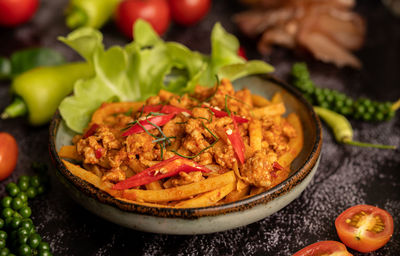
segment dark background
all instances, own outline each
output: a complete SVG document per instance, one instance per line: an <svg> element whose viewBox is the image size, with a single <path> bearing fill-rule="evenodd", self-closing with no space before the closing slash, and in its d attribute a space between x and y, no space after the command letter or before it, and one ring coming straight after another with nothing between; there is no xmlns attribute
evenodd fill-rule
<svg viewBox="0 0 400 256"><path fill-rule="evenodd" d="M13 134L17 139L20 151L17 167L11 177L0 183L0 197L4 196L4 186L11 181L16 181L20 175L33 173L29 167L32 161L43 161L50 165L51 187L48 193L33 200L30 204L33 211L33 218L39 232L50 245L55 255L290 255L309 244L323 240L338 240L333 221L344 209L357 204L371 204L385 209L393 215L395 227L393 237L387 245L374 253L364 254L351 251L355 255L400 255L400 150L383 150L352 147L337 144L329 130L324 126L324 139L321 162L313 180L299 198L277 213L256 223L229 231L206 235L178 236L143 233L121 227L95 216L70 199L54 175L47 148L48 138L48 126L36 128L28 126L23 118L12 120L0 120L0 130ZM364 48L357 53L364 65L363 70L341 69L311 59L307 56L295 54L285 49L276 48L270 56L259 56L255 50L255 42L242 36L231 20L232 15L244 9L234 1L214 0L212 9L206 19L194 27L184 28L173 25L164 37L168 40L180 42L195 50L208 53L210 31L213 24L218 21L230 32L238 36L250 58L264 59L276 67L275 75L286 80L291 66L295 61L304 60L308 62L313 79L320 87L338 89L354 97L366 96L375 100L394 101L400 98L400 19L395 17L378 1L359 1L356 10L367 19L368 32ZM66 35L69 31L64 24L63 10L68 0L42 0L40 8L32 21L16 29L0 28L0 55L7 56L16 50L31 46L45 46L60 50L70 61L80 58L55 38L60 35ZM400 113L392 121L381 123L368 123L352 120L356 140L400 146ZM128 43L111 23L103 29L106 45ZM0 85L0 110L10 103L9 82L2 81Z"/></svg>

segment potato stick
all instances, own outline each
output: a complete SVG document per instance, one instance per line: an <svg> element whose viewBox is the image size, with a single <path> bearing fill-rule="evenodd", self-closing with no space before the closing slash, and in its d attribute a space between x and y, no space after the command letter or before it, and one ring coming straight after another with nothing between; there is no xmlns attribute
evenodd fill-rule
<svg viewBox="0 0 400 256"><path fill-rule="evenodd" d="M162 189L162 187L160 183L161 182L157 180L155 181L154 181L150 183L145 185L146 187L146 189L151 190L158 190Z"/></svg>
<svg viewBox="0 0 400 256"><path fill-rule="evenodd" d="M289 143L289 150L278 158L278 163L282 166L287 168L300 152L302 148L303 144L303 132L301 122L297 114L293 113L292 113L288 115L287 120L294 128L296 131L296 137L290 139L288 145Z"/></svg>
<svg viewBox="0 0 400 256"><path fill-rule="evenodd" d="M129 111L136 112L143 106L143 102L118 102L114 103L107 103L103 104L100 108L96 110L92 116L91 123L92 124L94 123L99 124L103 123L104 119L108 116L113 114L120 113L128 112Z"/></svg>
<svg viewBox="0 0 400 256"><path fill-rule="evenodd" d="M241 199L249 193L250 188L249 184L246 183L241 180L238 180L237 182L236 189L229 193L226 197L224 201L227 203L236 201Z"/></svg>
<svg viewBox="0 0 400 256"><path fill-rule="evenodd" d="M161 89L159 92L158 96L160 97L161 101L168 101L170 98L175 96L176 95L168 91Z"/></svg>
<svg viewBox="0 0 400 256"><path fill-rule="evenodd" d="M250 191L250 196L258 194L263 192L268 188L260 187L252 187Z"/></svg>
<svg viewBox="0 0 400 256"><path fill-rule="evenodd" d="M171 205L165 204L161 204L151 203L141 202L135 201L120 197L114 197L117 199L124 202L129 203L136 204L144 206L154 207L159 208L171 208Z"/></svg>
<svg viewBox="0 0 400 256"><path fill-rule="evenodd" d="M123 197L132 200L137 200L147 202L155 202L155 203L171 201L186 199L192 196L219 188L230 183L234 182L236 178L232 170L224 174L214 177L209 178L198 182L171 188L167 189L157 190L150 190L132 189L116 192L122 192L121 195Z"/></svg>
<svg viewBox="0 0 400 256"><path fill-rule="evenodd" d="M102 183L101 178L91 172L88 171L84 169L77 165L76 165L64 160L62 160L62 161L69 171L74 175L90 183L99 189L107 191L108 190L110 186L107 186L103 181Z"/></svg>
<svg viewBox="0 0 400 256"><path fill-rule="evenodd" d="M270 104L270 101L269 101L263 97L259 95L253 94L252 95L252 101L254 106L257 107L264 107Z"/></svg>
<svg viewBox="0 0 400 256"><path fill-rule="evenodd" d="M260 120L255 119L251 119L249 126L250 146L254 151L254 152L259 151L261 150L262 144L262 124Z"/></svg>
<svg viewBox="0 0 400 256"><path fill-rule="evenodd" d="M237 183L233 182L231 183L226 185L220 188L207 192L192 199L186 200L187 201L182 201L179 203L175 205L175 207L180 208L181 208L204 207L214 205L228 194L233 190L235 189L236 184Z"/></svg>
<svg viewBox="0 0 400 256"><path fill-rule="evenodd" d="M271 104L267 106L261 108L257 108L252 111L253 117L256 118L261 119L262 117L269 116L281 115L285 113L286 110L284 105L283 103L280 103L276 104Z"/></svg>
<svg viewBox="0 0 400 256"><path fill-rule="evenodd" d="M61 158L65 158L75 160L81 160L81 156L78 153L75 145L68 145L66 146L62 146L59 151L58 154Z"/></svg>
<svg viewBox="0 0 400 256"><path fill-rule="evenodd" d="M271 103L274 104L283 103L283 98L281 93L279 92L278 92L274 94L271 100Z"/></svg>

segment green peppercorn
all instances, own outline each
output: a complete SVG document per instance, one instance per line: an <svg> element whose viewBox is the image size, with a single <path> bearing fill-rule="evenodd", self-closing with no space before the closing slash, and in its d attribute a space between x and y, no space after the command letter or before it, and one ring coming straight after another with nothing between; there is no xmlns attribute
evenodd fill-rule
<svg viewBox="0 0 400 256"><path fill-rule="evenodd" d="M0 239L0 249L2 249L6 247L6 240L4 239Z"/></svg>
<svg viewBox="0 0 400 256"><path fill-rule="evenodd" d="M26 218L22 220L20 224L20 228L23 228L29 231L29 234L33 229L34 231L34 226L31 220L31 219Z"/></svg>
<svg viewBox="0 0 400 256"><path fill-rule="evenodd" d="M3 198L1 202L2 207L5 208L9 208L11 204L12 198L13 197L7 196Z"/></svg>
<svg viewBox="0 0 400 256"><path fill-rule="evenodd" d="M26 244L24 244L20 246L18 250L19 255L24 256L28 256L32 255L32 251L30 247Z"/></svg>
<svg viewBox="0 0 400 256"><path fill-rule="evenodd" d="M49 251L40 251L38 255L39 256L52 256L52 253Z"/></svg>
<svg viewBox="0 0 400 256"><path fill-rule="evenodd" d="M4 249L3 247L0 251L0 256L9 256L10 251L6 246Z"/></svg>
<svg viewBox="0 0 400 256"><path fill-rule="evenodd" d="M28 198L32 199L32 198L36 197L37 193L37 189L34 187L29 187L26 192L26 193L28 197Z"/></svg>
<svg viewBox="0 0 400 256"><path fill-rule="evenodd" d="M21 191L21 192L16 195L16 197L21 199L23 202L27 202L28 200L28 198L26 192Z"/></svg>
<svg viewBox="0 0 400 256"><path fill-rule="evenodd" d="M45 192L45 188L42 184L41 186L37 187L37 194L40 195L44 193Z"/></svg>
<svg viewBox="0 0 400 256"><path fill-rule="evenodd" d="M41 241L41 239L40 235L36 234L32 234L29 236L28 243L29 244L31 248L37 248L39 245Z"/></svg>
<svg viewBox="0 0 400 256"><path fill-rule="evenodd" d="M5 223L4 219L0 218L0 229L3 229L4 227ZM0 236L0 238L1 238L1 237Z"/></svg>
<svg viewBox="0 0 400 256"><path fill-rule="evenodd" d="M2 212L2 216L7 219L8 218L13 216L14 210L10 208L6 207L8 208L4 208Z"/></svg>
<svg viewBox="0 0 400 256"><path fill-rule="evenodd" d="M13 182L9 182L11 183L7 184L6 189L8 193L11 197L15 197L20 191L19 187Z"/></svg>
<svg viewBox="0 0 400 256"><path fill-rule="evenodd" d="M41 242L40 243L37 249L40 251L50 251L50 247L48 243L43 241Z"/></svg>
<svg viewBox="0 0 400 256"><path fill-rule="evenodd" d="M8 232L3 231L5 230L0 230L0 239L2 239L6 240L8 236L7 233Z"/></svg>
<svg viewBox="0 0 400 256"><path fill-rule="evenodd" d="M21 198L17 197L13 198L13 199L11 203L11 208L14 210L18 210L23 207L23 202Z"/></svg>
<svg viewBox="0 0 400 256"><path fill-rule="evenodd" d="M10 224L11 229L18 229L19 226L22 220L22 219L18 217L14 217Z"/></svg>
<svg viewBox="0 0 400 256"><path fill-rule="evenodd" d="M30 180L30 186L35 187L36 187L36 188L40 186L41 184L39 176L33 176Z"/></svg>
<svg viewBox="0 0 400 256"><path fill-rule="evenodd" d="M31 208L29 206L25 206L23 207L19 210L19 214L20 213L22 217L27 218L29 218L31 215Z"/></svg>

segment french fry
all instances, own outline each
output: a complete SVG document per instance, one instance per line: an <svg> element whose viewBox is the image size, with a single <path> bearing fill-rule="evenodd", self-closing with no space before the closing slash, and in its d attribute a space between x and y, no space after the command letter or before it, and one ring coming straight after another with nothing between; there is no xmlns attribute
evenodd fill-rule
<svg viewBox="0 0 400 256"><path fill-rule="evenodd" d="M284 105L283 103L279 103L277 104L271 104L267 106L261 108L257 108L252 111L253 117L259 119L266 116L271 116L280 115L284 114L286 110Z"/></svg>
<svg viewBox="0 0 400 256"><path fill-rule="evenodd" d="M65 145L67 146L62 146L59 151L58 154L61 158L65 158L75 160L81 160L81 156L78 153L75 145Z"/></svg>
<svg viewBox="0 0 400 256"><path fill-rule="evenodd" d="M181 202L175 205L175 207L180 208L204 207L214 205L228 194L233 190L235 189L236 182L232 182L220 188L207 192L192 199L189 199Z"/></svg>
<svg viewBox="0 0 400 256"><path fill-rule="evenodd" d="M287 119L288 123L292 125L296 131L296 137L290 139L289 142L289 150L278 158L278 163L282 166L287 168L300 152L303 146L303 132L301 123L300 119L297 114L293 113L292 113L288 115Z"/></svg>
<svg viewBox="0 0 400 256"><path fill-rule="evenodd" d="M156 203L172 201L186 199L196 195L202 193L217 189L228 184L236 181L233 171L231 171L215 177L209 178L198 182L171 188L159 190L150 190L132 189L116 192L122 192L121 197L132 200L137 201L149 202Z"/></svg>
<svg viewBox="0 0 400 256"><path fill-rule="evenodd" d="M239 200L245 196L249 193L250 188L249 184L246 183L241 180L238 180L236 186L236 188L226 196L225 201L226 203L233 202Z"/></svg>
<svg viewBox="0 0 400 256"><path fill-rule="evenodd" d="M253 94L252 95L252 101L254 106L257 107L264 107L270 104L270 101L269 101L263 97L259 95Z"/></svg>
<svg viewBox="0 0 400 256"><path fill-rule="evenodd" d="M95 111L92 116L91 123L92 124L96 123L97 124L101 124L107 116L118 113L122 113L130 111L135 112L136 112L143 106L143 102L117 102L115 103L107 103L103 104L100 108Z"/></svg>
<svg viewBox="0 0 400 256"><path fill-rule="evenodd" d="M260 151L262 147L262 137L263 139L262 130L262 124L260 120L255 119L251 119L250 123L249 124L249 130L250 144L250 148L251 148L255 151L253 152Z"/></svg>

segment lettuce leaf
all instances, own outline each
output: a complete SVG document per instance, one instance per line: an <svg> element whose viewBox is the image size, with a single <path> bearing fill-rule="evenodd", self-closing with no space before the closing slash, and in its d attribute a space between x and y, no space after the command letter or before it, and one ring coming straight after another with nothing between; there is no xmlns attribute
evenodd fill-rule
<svg viewBox="0 0 400 256"><path fill-rule="evenodd" d="M205 55L198 52L192 51L183 45L175 42L164 42L146 21L138 20L135 24L133 32L135 40L123 47L113 46L106 50L102 42L102 34L97 30L90 28L82 28L72 32L66 37L58 38L63 42L79 53L88 62L92 64L96 74L92 78L77 81L74 87L74 93L62 101L59 108L61 115L69 128L76 132L81 133L88 124L92 113L105 101L135 101L144 100L150 96L157 94L161 88L179 94L192 91L196 85L213 86L216 81L216 75L234 80L247 75L272 72L273 67L262 61L246 61L237 55L239 44L237 38L226 32L218 22L214 27L211 36L211 55Z"/></svg>

